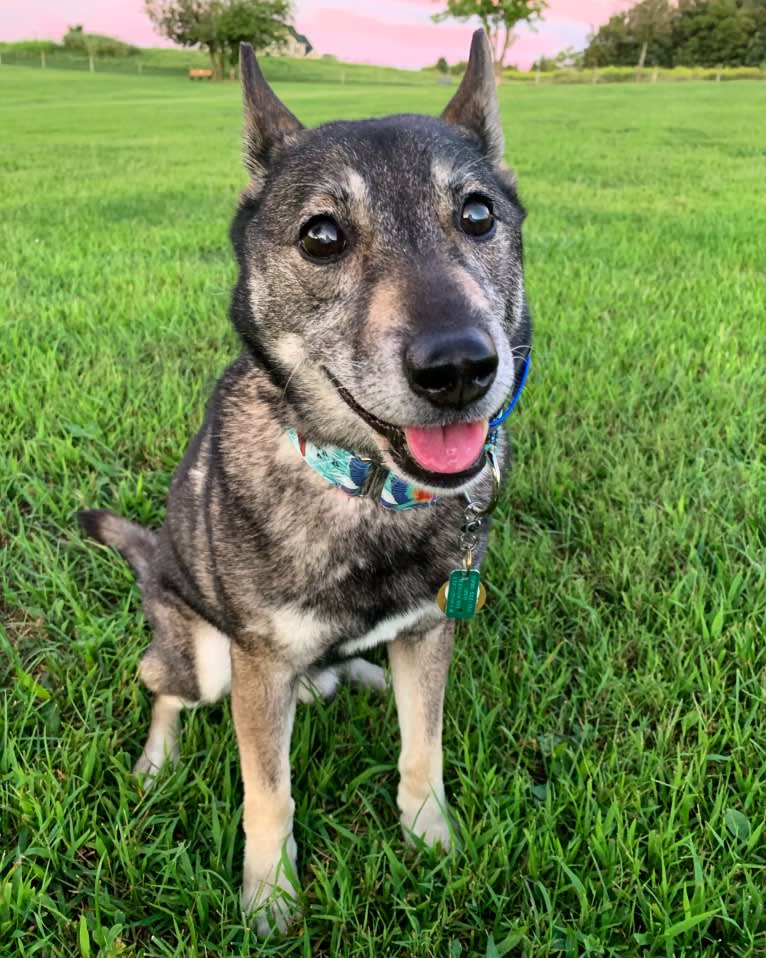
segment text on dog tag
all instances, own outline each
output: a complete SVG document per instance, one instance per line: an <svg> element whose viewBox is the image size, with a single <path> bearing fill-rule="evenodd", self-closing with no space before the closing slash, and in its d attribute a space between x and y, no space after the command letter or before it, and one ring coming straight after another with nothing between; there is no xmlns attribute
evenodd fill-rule
<svg viewBox="0 0 766 958"><path fill-rule="evenodd" d="M456 569L451 573L448 581L443 584L437 596L437 603L448 618L459 620L467 620L473 617L484 605L486 598L486 590L480 580L480 571L476 569Z"/></svg>

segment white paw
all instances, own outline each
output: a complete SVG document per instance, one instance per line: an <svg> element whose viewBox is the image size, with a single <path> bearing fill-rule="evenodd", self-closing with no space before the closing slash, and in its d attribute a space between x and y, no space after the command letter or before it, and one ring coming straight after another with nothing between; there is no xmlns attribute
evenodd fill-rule
<svg viewBox="0 0 766 958"><path fill-rule="evenodd" d="M302 676L298 687L298 699L301 703L309 704L318 699L329 700L334 696L340 683L335 667L331 667L320 671L313 671Z"/></svg>
<svg viewBox="0 0 766 958"><path fill-rule="evenodd" d="M401 822L405 838L409 844L416 844L416 839L420 840L430 847L439 846L443 852L449 851L453 843L452 828L447 806L445 801L438 802L434 796L430 796L418 806L413 802L399 802L402 809Z"/></svg>
<svg viewBox="0 0 766 958"><path fill-rule="evenodd" d="M140 780L143 787L150 789L165 764L174 764L178 758L178 751L175 747L170 753L165 751L161 752L145 748L134 766L133 771L134 776Z"/></svg>
<svg viewBox="0 0 766 958"><path fill-rule="evenodd" d="M387 688L387 682L384 670L380 667L362 658L353 658L339 666L342 676L348 681L381 692L385 692Z"/></svg>
<svg viewBox="0 0 766 958"><path fill-rule="evenodd" d="M386 675L382 668L361 658L356 657L322 670L312 670L302 675L298 688L298 701L309 704L318 699L328 700L333 697L342 681L372 689L381 693L386 691L387 687Z"/></svg>
<svg viewBox="0 0 766 958"><path fill-rule="evenodd" d="M258 935L264 938L275 932L284 933L292 922L300 916L300 908L297 900L298 888L295 868L296 848L294 840L290 835L281 854L275 861L267 862L256 855L245 852L245 874L241 895L241 901L244 912L254 918Z"/></svg>

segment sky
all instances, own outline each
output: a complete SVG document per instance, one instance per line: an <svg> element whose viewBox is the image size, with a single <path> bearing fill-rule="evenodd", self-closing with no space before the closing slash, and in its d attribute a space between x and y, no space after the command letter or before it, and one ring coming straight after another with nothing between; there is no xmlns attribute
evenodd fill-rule
<svg viewBox="0 0 766 958"><path fill-rule="evenodd" d="M434 64L441 55L451 63L466 59L472 31L477 24L462 24L453 19L436 25L429 18L447 4L443 0L294 0L295 26L306 35L319 53L333 54L343 60L416 68ZM37 38L60 39L69 24L82 23L88 31L108 34L140 46L167 45L155 32L144 12L143 0L0 0L0 40ZM611 14L629 5L627 0L550 0L544 19L534 30L522 25L506 61L525 69L541 54L552 55L570 46L581 50L591 29L607 20Z"/></svg>

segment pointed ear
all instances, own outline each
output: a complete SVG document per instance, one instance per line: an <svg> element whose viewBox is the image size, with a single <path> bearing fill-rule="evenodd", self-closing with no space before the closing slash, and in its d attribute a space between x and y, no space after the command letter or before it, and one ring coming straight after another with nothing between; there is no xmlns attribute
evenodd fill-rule
<svg viewBox="0 0 766 958"><path fill-rule="evenodd" d="M266 81L258 64L253 47L248 43L240 43L240 73L242 82L245 116L245 131L244 154L245 164L255 178L260 178L268 167L274 154L292 135L303 129L302 125L290 111L280 101Z"/></svg>
<svg viewBox="0 0 766 958"><path fill-rule="evenodd" d="M479 29L473 34L468 64L460 86L442 114L442 119L461 127L478 140L483 149L492 162L499 166L503 163L504 149L504 137L500 121L492 59L489 43L483 29Z"/></svg>

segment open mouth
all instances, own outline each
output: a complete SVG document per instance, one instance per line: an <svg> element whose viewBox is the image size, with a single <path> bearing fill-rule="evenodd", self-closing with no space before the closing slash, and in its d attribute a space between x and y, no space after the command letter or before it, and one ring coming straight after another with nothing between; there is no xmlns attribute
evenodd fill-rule
<svg viewBox="0 0 766 958"><path fill-rule="evenodd" d="M488 427L487 419L432 426L408 426L400 427L383 421L360 406L349 392L325 369L327 375L346 404L373 429L388 440L393 458L407 473L417 480L444 488L457 488L478 474L485 464L485 453L484 449Z"/></svg>

